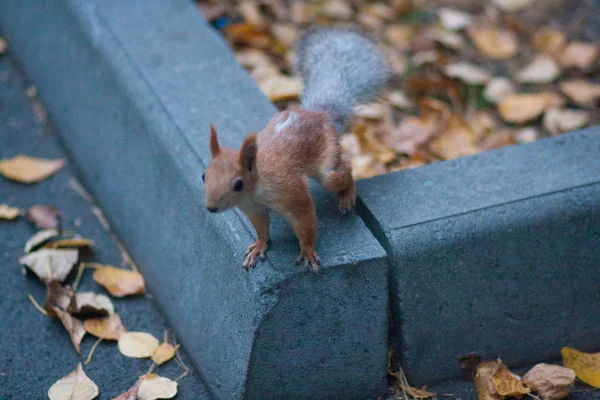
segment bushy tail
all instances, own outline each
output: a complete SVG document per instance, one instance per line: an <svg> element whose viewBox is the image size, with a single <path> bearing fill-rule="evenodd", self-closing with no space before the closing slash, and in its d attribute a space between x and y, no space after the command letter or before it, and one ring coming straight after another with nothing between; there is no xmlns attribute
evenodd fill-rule
<svg viewBox="0 0 600 400"><path fill-rule="evenodd" d="M390 75L383 56L377 49L374 43L357 32L350 30L340 30L328 28L317 28L308 32L299 43L297 47L298 63L297 68L303 77L305 86L302 104L304 109L318 111L326 111L332 114L338 132L342 132L356 105L373 100L388 80Z"/></svg>

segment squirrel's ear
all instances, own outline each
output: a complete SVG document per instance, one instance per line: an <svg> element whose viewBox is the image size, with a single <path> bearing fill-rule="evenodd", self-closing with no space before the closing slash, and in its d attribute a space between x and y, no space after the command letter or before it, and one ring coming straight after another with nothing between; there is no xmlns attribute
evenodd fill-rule
<svg viewBox="0 0 600 400"><path fill-rule="evenodd" d="M213 157L217 156L220 152L220 147L218 142L217 133L215 128L213 124L210 124L210 147L211 153Z"/></svg>
<svg viewBox="0 0 600 400"><path fill-rule="evenodd" d="M256 158L257 148L257 138L256 134L252 134L247 136L242 145L239 154L239 162L246 170L251 171L254 167Z"/></svg>

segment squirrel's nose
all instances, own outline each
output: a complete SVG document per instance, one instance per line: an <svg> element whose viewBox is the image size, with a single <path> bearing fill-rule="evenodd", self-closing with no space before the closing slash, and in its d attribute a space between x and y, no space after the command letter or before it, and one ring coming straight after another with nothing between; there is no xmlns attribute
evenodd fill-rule
<svg viewBox="0 0 600 400"><path fill-rule="evenodd" d="M211 213L216 213L218 210L218 208L208 207L207 206L207 210Z"/></svg>

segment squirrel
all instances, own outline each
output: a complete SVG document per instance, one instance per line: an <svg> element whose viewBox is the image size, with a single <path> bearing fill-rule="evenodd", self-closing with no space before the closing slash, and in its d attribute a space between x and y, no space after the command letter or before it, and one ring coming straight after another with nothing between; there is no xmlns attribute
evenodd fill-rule
<svg viewBox="0 0 600 400"><path fill-rule="evenodd" d="M338 138L357 105L374 99L390 77L384 58L373 42L354 30L341 30L329 28L316 28L307 32L297 45L297 68L304 81L304 93L301 100L302 108L297 111L284 111L275 115L260 133L247 135L239 151L219 146L216 128L210 124L210 149L212 158L202 177L205 187L205 204L209 212L215 214L237 206L249 219L257 232L257 239L247 250L242 268L247 269L255 266L258 258L263 261L270 242L270 209L278 212L290 223L299 241L301 251L296 264L304 263L305 268L317 272L320 261L316 251L317 222L314 205L308 187L308 178L315 178L323 187L336 194L338 206L342 213L352 210L356 199L356 191L349 161L343 158Z"/></svg>

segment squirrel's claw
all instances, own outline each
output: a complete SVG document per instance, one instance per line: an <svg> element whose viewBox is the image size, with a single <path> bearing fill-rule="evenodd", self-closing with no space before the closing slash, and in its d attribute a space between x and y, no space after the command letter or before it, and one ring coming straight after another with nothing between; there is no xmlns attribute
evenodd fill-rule
<svg viewBox="0 0 600 400"><path fill-rule="evenodd" d="M298 265L302 262L304 262L304 266L307 271L311 270L318 275L319 272L320 258L314 250L310 251L306 251L302 250L300 256L296 260L296 265Z"/></svg>
<svg viewBox="0 0 600 400"><path fill-rule="evenodd" d="M267 255L265 255L268 245L268 241L257 240L256 242L249 246L247 250L244 255L245 259L244 263L242 264L242 268L246 270L255 267L257 262L257 258L264 262Z"/></svg>

